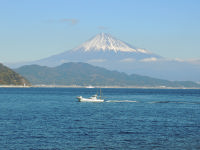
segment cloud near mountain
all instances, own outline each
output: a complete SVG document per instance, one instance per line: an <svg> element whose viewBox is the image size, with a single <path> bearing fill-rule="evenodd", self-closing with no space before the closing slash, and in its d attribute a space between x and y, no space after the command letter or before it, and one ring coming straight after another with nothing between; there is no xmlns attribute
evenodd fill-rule
<svg viewBox="0 0 200 150"><path fill-rule="evenodd" d="M139 60L142 62L153 62L158 61L158 59L154 57L150 57L152 58L146 58Z"/></svg>

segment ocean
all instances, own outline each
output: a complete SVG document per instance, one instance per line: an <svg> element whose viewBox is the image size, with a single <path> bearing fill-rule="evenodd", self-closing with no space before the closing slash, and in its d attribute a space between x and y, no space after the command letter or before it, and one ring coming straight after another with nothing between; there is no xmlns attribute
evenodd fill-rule
<svg viewBox="0 0 200 150"><path fill-rule="evenodd" d="M53 150L61 150L65 149L74 150L94 149L101 150L105 149L108 150L112 149L121 150L137 149L144 150L171 150L169 149L181 150L200 149L200 89L132 89L106 88L102 90L105 102L101 103L82 103L77 101L76 96L89 97L97 93L100 89L74 88L0 88L0 149L4 150L32 150L36 149Z"/></svg>

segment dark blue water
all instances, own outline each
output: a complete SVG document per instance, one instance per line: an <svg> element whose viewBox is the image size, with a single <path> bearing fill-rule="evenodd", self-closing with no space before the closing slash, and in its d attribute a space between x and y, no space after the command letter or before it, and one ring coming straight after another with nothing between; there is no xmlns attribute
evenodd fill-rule
<svg viewBox="0 0 200 150"><path fill-rule="evenodd" d="M200 149L200 90L170 90L148 89L102 89L107 102L101 103L83 103L77 102L76 97L80 95L88 97L96 93L97 89L84 89L62 88L0 88L0 149L73 149L133 149L174 149L178 150L187 149Z"/></svg>

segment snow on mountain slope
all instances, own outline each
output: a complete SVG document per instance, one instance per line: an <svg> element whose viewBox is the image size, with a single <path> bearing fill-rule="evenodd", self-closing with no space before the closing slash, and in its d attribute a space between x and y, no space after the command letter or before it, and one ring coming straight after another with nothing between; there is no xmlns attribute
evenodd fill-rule
<svg viewBox="0 0 200 150"><path fill-rule="evenodd" d="M141 60L145 59L149 60L153 58L156 60L162 58L161 56L152 53L144 49L138 48L132 46L113 37L109 34L104 33L100 33L95 36L89 40L79 46L75 48L53 56L39 60L34 62L34 64L36 64L48 66L57 66L63 63L68 62L79 62L92 63L90 64L97 63L107 62L111 61L112 63L117 62L124 62L128 61Z"/></svg>
<svg viewBox="0 0 200 150"><path fill-rule="evenodd" d="M76 51L81 49L88 52L89 51L107 51L122 52L133 52L146 53L150 53L149 51L142 49L138 49L127 44L126 43L119 40L113 37L109 34L103 33L99 33L101 34L98 34L94 37L88 41L84 43L78 47L74 49Z"/></svg>

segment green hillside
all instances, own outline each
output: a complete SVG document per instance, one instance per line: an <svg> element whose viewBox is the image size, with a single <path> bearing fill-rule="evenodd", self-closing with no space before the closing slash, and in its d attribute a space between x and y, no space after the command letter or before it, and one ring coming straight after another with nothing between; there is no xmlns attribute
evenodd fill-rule
<svg viewBox="0 0 200 150"><path fill-rule="evenodd" d="M30 65L21 67L15 70L19 73L28 79L32 84L59 85L79 85L84 86L88 85L99 86L143 86L154 87L158 86L177 87L200 87L200 85L190 81L171 81L158 79L145 76L135 75L137 74L127 75L127 74L115 71L110 71L106 69L100 67L96 67L85 63L66 63L64 64L53 68L36 65Z"/></svg>
<svg viewBox="0 0 200 150"><path fill-rule="evenodd" d="M24 78L20 75L7 67L0 63L0 85L25 85L23 84L29 85L29 82Z"/></svg>

